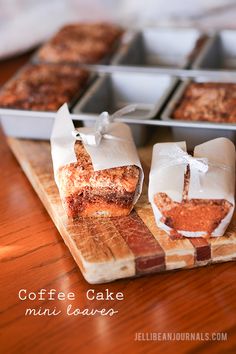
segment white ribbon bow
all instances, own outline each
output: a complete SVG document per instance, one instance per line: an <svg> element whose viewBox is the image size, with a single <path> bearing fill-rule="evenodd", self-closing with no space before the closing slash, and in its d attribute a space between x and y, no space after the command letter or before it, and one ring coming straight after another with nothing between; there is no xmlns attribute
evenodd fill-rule
<svg viewBox="0 0 236 354"><path fill-rule="evenodd" d="M107 111L100 114L93 127L87 127L79 128L71 133L76 139L82 141L84 144L92 146L98 146L102 139L125 140L120 137L110 134L109 133L109 126L114 120L114 119L122 117L122 116L131 112L135 110L137 105L133 104L124 107L111 115L109 115Z"/></svg>
<svg viewBox="0 0 236 354"><path fill-rule="evenodd" d="M173 145L168 152L161 150L160 152L160 156L167 156L171 158L172 158L172 160L167 162L168 163L163 164L163 167L167 167L171 166L184 164L190 166L190 169L194 169L200 172L205 173L208 171L209 166L208 159L206 158L197 158L190 155L186 152L181 149L178 145Z"/></svg>
<svg viewBox="0 0 236 354"><path fill-rule="evenodd" d="M197 158L190 155L186 152L181 149L178 145L175 145L170 148L168 152L166 151L160 151L160 156L166 156L171 158L172 160L163 163L162 167L166 167L180 165L189 165L190 171L191 180L197 190L202 191L201 177L201 173L205 174L208 170L209 166L208 159L206 158Z"/></svg>

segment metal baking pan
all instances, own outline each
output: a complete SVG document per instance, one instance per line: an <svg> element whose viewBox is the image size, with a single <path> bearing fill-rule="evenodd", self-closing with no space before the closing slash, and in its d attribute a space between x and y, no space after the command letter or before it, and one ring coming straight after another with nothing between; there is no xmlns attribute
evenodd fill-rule
<svg viewBox="0 0 236 354"><path fill-rule="evenodd" d="M189 28L182 29L178 28L147 28L136 33L128 46L124 47L112 62L113 65L125 65L153 67L154 66L165 67L186 68L195 63L197 57L208 43L208 37L197 29ZM198 39L199 40L204 37L205 40L201 47L197 48Z"/></svg>
<svg viewBox="0 0 236 354"><path fill-rule="evenodd" d="M236 70L236 30L222 30L212 37L208 44L204 49L195 62L193 66L195 69L201 69Z"/></svg>
<svg viewBox="0 0 236 354"><path fill-rule="evenodd" d="M50 135L52 130L55 114L54 112L44 112L23 110L11 109L0 109L0 116L3 130L6 135L11 137L31 139L47 140L50 139Z"/></svg>
<svg viewBox="0 0 236 354"><path fill-rule="evenodd" d="M68 101L68 107L71 108L73 107L78 100L88 88L92 83L96 77L97 74L94 72L87 70L88 76L87 82L86 82L84 86L79 92L75 92L74 96L73 97L69 103ZM53 63L51 64L36 62L29 61L18 70L17 71L4 85L0 87L0 93L3 89L4 90L5 85L6 85L12 81L13 81L18 78L23 71L28 67L36 65L44 64L47 66L51 65L56 66L58 65L60 69L60 65L62 64ZM67 67L67 63L62 65L66 65ZM0 106L1 111L3 110Z"/></svg>
<svg viewBox="0 0 236 354"><path fill-rule="evenodd" d="M49 139L51 133L55 115L55 112L42 111L26 110L21 109L1 108L0 106L0 115L2 126L4 131L7 136L11 136L19 138L42 139ZM75 93L72 99L68 104L69 109L71 110L73 106L77 103L79 99L92 83L96 76L97 75L93 73L89 73L88 80L83 89ZM29 62L19 69L16 73L6 84L18 78L22 71L24 71L27 66L37 64L35 63ZM5 85L0 88L3 90Z"/></svg>
<svg viewBox="0 0 236 354"><path fill-rule="evenodd" d="M213 139L219 137L226 137L236 143L236 124L228 123L214 123L202 121L195 121L177 120L172 118L172 114L177 104L181 99L187 87L192 80L185 80L187 81L182 81L174 93L170 101L168 102L161 115L161 119L168 124L171 123L172 128L173 140L178 141L186 140L190 150L196 145L204 142L207 140ZM211 80L204 78L199 79L195 79L194 82L209 82L213 80Z"/></svg>
<svg viewBox="0 0 236 354"><path fill-rule="evenodd" d="M3 130L6 136L21 138L40 140L49 140L51 135L52 130L56 113L57 112L48 112L24 110L12 109L6 109L0 108L0 117ZM81 125L81 121L95 121L97 117L83 115L79 115L71 114L73 120L76 126L77 120Z"/></svg>
<svg viewBox="0 0 236 354"><path fill-rule="evenodd" d="M120 73L105 74L99 77L85 94L74 108L73 112L77 114L84 114L98 117L101 112L106 111L113 113L117 110L129 104L137 104L137 109L128 115L127 118L139 120L149 120L156 117L161 108L173 90L177 83L177 79L166 75L151 75L132 73ZM147 138L147 126L138 124L132 124L131 128L136 145L140 146L144 144ZM88 126L92 124L91 122L85 122L83 125Z"/></svg>

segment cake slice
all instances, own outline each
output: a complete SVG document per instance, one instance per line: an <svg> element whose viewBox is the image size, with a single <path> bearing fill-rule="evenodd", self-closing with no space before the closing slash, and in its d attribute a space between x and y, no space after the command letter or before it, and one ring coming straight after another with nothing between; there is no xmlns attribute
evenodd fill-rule
<svg viewBox="0 0 236 354"><path fill-rule="evenodd" d="M138 167L133 165L131 166L118 167L99 171L94 171L90 157L81 141L76 141L75 146L75 150L77 162L69 164L59 168L57 175L58 185L62 202L68 216L73 218L82 217L115 217L128 215L133 208L134 200L139 180L140 171Z"/></svg>
<svg viewBox="0 0 236 354"><path fill-rule="evenodd" d="M188 165L184 177L184 182L183 197L181 203L174 201L165 193L157 193L154 197L154 202L162 214L161 222L172 229L172 234L178 234L178 231L197 232L200 230L210 236L217 227L229 212L232 205L231 203L224 199L217 199L213 200L203 199L188 199L188 195L190 175L190 170Z"/></svg>
<svg viewBox="0 0 236 354"><path fill-rule="evenodd" d="M188 192L190 176L190 171L188 166L184 179L183 197L181 202L174 201L165 193L157 193L154 197L154 202L162 215L161 222L172 229L172 235L177 236L181 231L190 232L204 232L205 235L210 236L229 212L233 205L228 201L224 199L217 199L213 200L203 199L188 199Z"/></svg>
<svg viewBox="0 0 236 354"><path fill-rule="evenodd" d="M176 230L191 232L197 232L200 230L210 236L229 212L232 204L225 200L209 200L199 199L184 201L180 203L172 201L165 193L158 193L154 198L155 203L162 214L163 215L161 221L177 233L179 232Z"/></svg>

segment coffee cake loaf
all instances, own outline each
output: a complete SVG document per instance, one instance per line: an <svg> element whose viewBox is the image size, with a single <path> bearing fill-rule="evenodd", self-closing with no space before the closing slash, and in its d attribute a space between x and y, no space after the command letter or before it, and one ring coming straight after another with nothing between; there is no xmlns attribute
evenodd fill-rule
<svg viewBox="0 0 236 354"><path fill-rule="evenodd" d="M188 194L190 175L190 170L188 165L184 178L184 185L182 201L180 202L173 201L166 193L157 193L154 197L154 202L162 215L161 222L172 229L172 236L177 237L182 235L177 231L196 232L200 231L210 236L229 212L233 205L228 201L224 199L209 200L203 199L189 199Z"/></svg>
<svg viewBox="0 0 236 354"><path fill-rule="evenodd" d="M77 162L59 168L57 175L58 185L62 202L66 211L68 216L73 218L82 217L115 217L128 215L133 207L136 190L138 185L140 172L138 167L134 166L129 166L119 167L98 171L94 171L90 156L80 141L76 141L75 146L75 150Z"/></svg>
<svg viewBox="0 0 236 354"><path fill-rule="evenodd" d="M173 118L180 120L203 121L229 123L236 123L236 84L230 83L201 83L191 82L188 86L183 95L181 100L177 105L173 113Z"/></svg>
<svg viewBox="0 0 236 354"><path fill-rule="evenodd" d="M72 68L67 65L38 64L34 65L27 65L24 69L19 72L17 76L9 81L3 88L0 93L0 108L7 108L42 111L55 111L65 102L70 103L75 96L78 96L86 84L88 78L88 74L86 71L79 68Z"/></svg>
<svg viewBox="0 0 236 354"><path fill-rule="evenodd" d="M233 215L235 202L235 146L229 139L223 138L217 138L194 147L193 155L187 154L187 147L185 142L167 143L159 143L155 144L153 149L152 164L149 179L149 188L148 193L157 225L172 237L216 237L223 236L228 226Z"/></svg>
<svg viewBox="0 0 236 354"><path fill-rule="evenodd" d="M123 32L119 27L113 25L102 23L97 23L93 24L74 24L65 26L48 42L38 51L38 59L41 61L55 62L60 63L64 62L87 63L96 63L111 53L114 49L115 44Z"/></svg>

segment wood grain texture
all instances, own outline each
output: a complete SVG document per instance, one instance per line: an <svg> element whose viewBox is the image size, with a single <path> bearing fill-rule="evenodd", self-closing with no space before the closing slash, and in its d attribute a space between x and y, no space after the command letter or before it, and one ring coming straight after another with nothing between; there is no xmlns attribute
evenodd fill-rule
<svg viewBox="0 0 236 354"><path fill-rule="evenodd" d="M132 354L181 353L195 354L236 353L236 304L235 300L236 286L236 269L234 261L216 265L175 272L169 272L131 279L124 279L108 284L91 286L86 282L48 214L25 176L6 143L0 128L0 270L0 352L6 354L53 354L75 353L84 354L90 353L101 354ZM26 308L32 305L30 301L23 302L18 299L18 291L23 288L33 292L42 288L49 289L54 288L58 291L69 292L73 291L76 295L75 307L89 307L100 308L108 305L103 302L93 301L89 305L85 298L86 291L91 288L103 292L107 287L112 292L123 291L125 300L111 305L119 312L117 316L109 318L99 316L74 318L66 316L56 317L40 317L36 318L23 316ZM226 332L228 336L228 341L176 341L170 342L134 341L135 332L175 333L184 332L199 332L203 333ZM0 63L0 82L2 83L11 76L14 72L28 57L24 56ZM169 131L158 128L155 132L160 138L169 140ZM57 300L52 305L63 311L67 303ZM48 301L34 302L35 306L48 307ZM139 151L143 157L143 149ZM215 250L217 255L217 244Z"/></svg>
<svg viewBox="0 0 236 354"><path fill-rule="evenodd" d="M193 239L173 240L157 227L152 210L147 198L147 185L144 186L142 196L129 216L120 218L101 219L91 218L80 219L76 221L68 220L62 207L58 191L54 181L49 143L36 141L9 138L8 143L34 188L53 220L76 262L77 262L86 280L91 284L107 282L117 279L174 269L191 268L217 262L231 261L236 259L236 231L235 222L232 222L225 236L217 240L208 240L201 238ZM147 174L150 161L151 150L148 146L146 155L143 156Z"/></svg>

